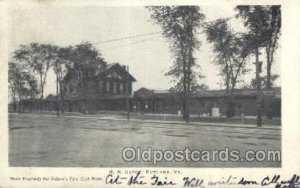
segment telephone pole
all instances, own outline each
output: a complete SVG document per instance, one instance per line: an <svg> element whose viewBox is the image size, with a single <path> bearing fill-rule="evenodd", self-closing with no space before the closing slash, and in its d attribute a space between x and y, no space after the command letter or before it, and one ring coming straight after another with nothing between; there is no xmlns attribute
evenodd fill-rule
<svg viewBox="0 0 300 188"><path fill-rule="evenodd" d="M129 104L130 106L129 101L129 68L128 64L125 68L126 74L126 102L127 116L127 120L130 120L130 109Z"/></svg>
<svg viewBox="0 0 300 188"><path fill-rule="evenodd" d="M259 57L260 53L259 52L259 48L256 48L255 54L256 60L255 64L256 66L256 83L257 89L256 93L257 101L257 127L261 127L262 125L262 98L261 81L260 74L262 70L262 62L259 61Z"/></svg>

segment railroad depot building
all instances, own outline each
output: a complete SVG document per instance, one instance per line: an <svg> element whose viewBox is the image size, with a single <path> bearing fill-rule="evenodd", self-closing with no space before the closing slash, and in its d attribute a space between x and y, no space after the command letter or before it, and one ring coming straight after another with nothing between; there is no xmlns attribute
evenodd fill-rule
<svg viewBox="0 0 300 188"><path fill-rule="evenodd" d="M137 81L131 74L126 71L126 67L114 62L113 64L107 64L105 68L97 71L83 82L79 80L75 72L69 72L64 79L63 90L63 97L59 96L59 100L55 95L50 95L46 98L42 100L38 99L28 99L21 102L21 107L23 112L44 111L55 111L58 107L58 101L62 101L60 107L62 111L69 112L80 112L95 113L98 111L127 111L127 102L131 112L142 113L165 114L182 114L182 101L178 95L165 90L152 90L143 87L132 93L133 83ZM192 94L190 98L190 114L206 117L220 117L225 116L227 109L227 95L225 90L205 90ZM235 101L234 112L234 116L240 116L243 114L246 116L256 116L257 108L257 91L254 89L236 89L234 96ZM268 91L262 90L263 106L263 115L271 114L274 117L281 117L281 87L275 87ZM10 111L18 111L16 105L10 104ZM82 85L84 85L84 92L80 90ZM125 88L128 84L128 90Z"/></svg>
<svg viewBox="0 0 300 188"><path fill-rule="evenodd" d="M63 86L64 90L63 105L64 110L71 112L78 111L82 112L84 110L92 111L109 110L113 110L122 111L127 109L127 97L132 98L132 85L136 80L131 74L127 73L125 66L122 66L118 63L114 63L112 64L108 64L104 70L100 71L96 71L95 75L92 76L84 82L85 86L84 92L82 92L80 88L82 88L80 84L82 84L77 77L75 73L70 73L66 75ZM128 90L125 88L128 84Z"/></svg>
<svg viewBox="0 0 300 188"><path fill-rule="evenodd" d="M165 90L161 91L156 90L152 90L145 88L141 88L134 93L134 105L133 109L138 112L160 114L182 114L182 107L181 101L179 96L173 93L171 93ZM199 116L208 117L210 116L217 117L225 116L227 109L227 102L226 101L227 95L225 90L206 90L191 95L190 104L190 114L199 115ZM236 89L234 97L235 98L234 115L239 117L242 113L246 116L256 116L257 108L257 97L255 89ZM262 91L263 99L263 115L266 115L268 113L266 108L267 104L270 106L269 110L273 117L281 117L281 88L276 87L269 91Z"/></svg>

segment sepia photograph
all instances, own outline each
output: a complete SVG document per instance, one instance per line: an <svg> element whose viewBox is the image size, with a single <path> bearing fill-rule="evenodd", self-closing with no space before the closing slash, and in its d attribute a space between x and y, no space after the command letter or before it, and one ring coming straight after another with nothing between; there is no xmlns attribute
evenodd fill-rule
<svg viewBox="0 0 300 188"><path fill-rule="evenodd" d="M282 99L281 94L282 6L278 4L249 5L245 4L223 6L213 5L108 6L49 6L41 3L33 8L28 6L14 6L7 9L8 21L8 102L8 151L8 167L168 167L201 168L280 168L286 155L282 156Z"/></svg>

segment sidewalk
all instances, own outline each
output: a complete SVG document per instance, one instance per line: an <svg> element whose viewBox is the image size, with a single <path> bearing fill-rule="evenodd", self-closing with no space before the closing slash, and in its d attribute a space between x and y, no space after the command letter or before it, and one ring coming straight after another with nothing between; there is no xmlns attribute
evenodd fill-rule
<svg viewBox="0 0 300 188"><path fill-rule="evenodd" d="M176 124L191 125L208 126L226 127L239 128L265 129L275 130L279 130L281 129L281 125L262 125L262 127L257 127L256 125L252 124L236 124L222 123L208 122L210 123L204 122L192 122L186 123L183 121L169 121L151 120L146 120L134 119L130 119L130 121L139 122L155 123L170 124Z"/></svg>
<svg viewBox="0 0 300 188"><path fill-rule="evenodd" d="M130 118L130 120L128 121L134 122L149 123L172 124L179 124L185 126L209 126L209 127L213 126L222 127L241 128L262 129L279 130L281 129L281 125L262 125L262 127L258 127L254 124L245 124L229 123L209 122L193 122L185 123L184 121L170 120L154 120L146 119ZM90 119L103 120L125 121L127 121L127 120L126 116L119 115L95 114L96 115L86 114L85 115L78 113L73 113L75 114L69 113L63 113L65 114L60 114L61 117L68 117L85 119L86 118ZM56 113L39 113L37 114L25 113L23 115L45 116L52 117L56 117ZM13 113L8 113L11 114L15 114Z"/></svg>

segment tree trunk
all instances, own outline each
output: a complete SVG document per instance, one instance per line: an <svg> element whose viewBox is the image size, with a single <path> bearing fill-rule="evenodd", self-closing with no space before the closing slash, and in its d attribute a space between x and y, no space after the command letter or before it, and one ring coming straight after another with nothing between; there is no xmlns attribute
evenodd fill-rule
<svg viewBox="0 0 300 188"><path fill-rule="evenodd" d="M81 98L82 96L81 103L81 112L84 114L88 113L87 112L87 103L86 92L87 88L86 84L87 84L86 80L82 80L84 79L82 75L81 82L81 86L82 90L81 91Z"/></svg>
<svg viewBox="0 0 300 188"><path fill-rule="evenodd" d="M231 98L229 94L227 97L227 107L226 116L227 118L231 118L232 117L231 108Z"/></svg>
<svg viewBox="0 0 300 188"><path fill-rule="evenodd" d="M44 95L44 89L42 76L40 73L40 83L41 95L40 99L43 99Z"/></svg>
<svg viewBox="0 0 300 188"><path fill-rule="evenodd" d="M15 100L13 103L13 110L15 114L17 110L17 105Z"/></svg>
<svg viewBox="0 0 300 188"><path fill-rule="evenodd" d="M189 65L188 68L187 81L187 85L186 100L186 120L185 118L186 123L189 123L190 119L190 69L189 71L190 67Z"/></svg>
<svg viewBox="0 0 300 188"><path fill-rule="evenodd" d="M257 91L256 98L257 96L257 127L261 127L262 125L262 99L261 82L259 66L259 49L257 48L255 53L256 63L256 73Z"/></svg>
<svg viewBox="0 0 300 188"><path fill-rule="evenodd" d="M184 48L181 40L181 52L183 64L182 67L183 65L183 84L182 82L183 86L183 119L186 123L187 121L187 82L186 65L186 54L184 50Z"/></svg>
<svg viewBox="0 0 300 188"><path fill-rule="evenodd" d="M183 94L183 118L185 122L187 119L187 94L186 79L186 71L185 62L183 66L184 67L183 70L184 74L183 78L184 76L183 81L183 91L184 89Z"/></svg>
<svg viewBox="0 0 300 188"><path fill-rule="evenodd" d="M226 72L226 100L227 106L226 117L228 118L232 117L231 108L231 98L229 90L230 89L229 86L229 72L228 65L226 62L226 68L225 66Z"/></svg>
<svg viewBox="0 0 300 188"><path fill-rule="evenodd" d="M16 98L15 94L13 94L13 110L15 114L17 110Z"/></svg>
<svg viewBox="0 0 300 188"><path fill-rule="evenodd" d="M186 107L186 122L189 123L190 119L190 93L191 87L190 89L191 85L191 66L193 59L192 54L192 50L190 46L189 49L190 47L189 52L187 64L187 82L186 84L187 86L186 90L187 88Z"/></svg>
<svg viewBox="0 0 300 188"><path fill-rule="evenodd" d="M21 97L19 97L18 108L19 106L18 113L20 113L22 112L22 101Z"/></svg>
<svg viewBox="0 0 300 188"><path fill-rule="evenodd" d="M63 91L61 80L59 83L60 95L61 99L60 100L61 113L64 113L64 89Z"/></svg>
<svg viewBox="0 0 300 188"><path fill-rule="evenodd" d="M188 18L189 18L187 23L188 37L187 56L188 61L186 61L187 65L187 70L186 76L187 82L186 84L187 86L186 91L187 89L186 96L186 123L189 123L190 121L190 102L191 84L191 68L194 60L193 59L193 48L192 44L193 40L193 24L191 12L190 12L188 16Z"/></svg>
<svg viewBox="0 0 300 188"><path fill-rule="evenodd" d="M58 85L59 84L58 81L58 77L56 77L56 107L57 117L59 117L59 104L58 91L59 90Z"/></svg>
<svg viewBox="0 0 300 188"><path fill-rule="evenodd" d="M234 116L234 103L235 105L234 98L234 93L232 89L229 93L228 97L227 106L228 104L227 113L227 117L230 118Z"/></svg>
<svg viewBox="0 0 300 188"><path fill-rule="evenodd" d="M181 97L182 101L182 111L183 119L185 122L186 118L186 105L185 98L185 94Z"/></svg>
<svg viewBox="0 0 300 188"><path fill-rule="evenodd" d="M41 91L40 101L38 105L38 110L41 111L42 111L42 105L43 95L44 91L42 90L44 90L43 85L42 76L40 73L40 93Z"/></svg>
<svg viewBox="0 0 300 188"><path fill-rule="evenodd" d="M271 80L271 68L272 64L270 56L271 54L270 55L270 50L267 46L266 50L267 66L267 80L266 87L267 89L271 89L272 85Z"/></svg>
<svg viewBox="0 0 300 188"><path fill-rule="evenodd" d="M271 50L268 48L266 48L267 64L267 79L266 88L267 90L271 90L272 86L271 73L272 61L271 54ZM266 96L265 105L265 110L266 108L265 112L268 119L272 119L273 114L272 109L272 96L268 96L267 98Z"/></svg>

